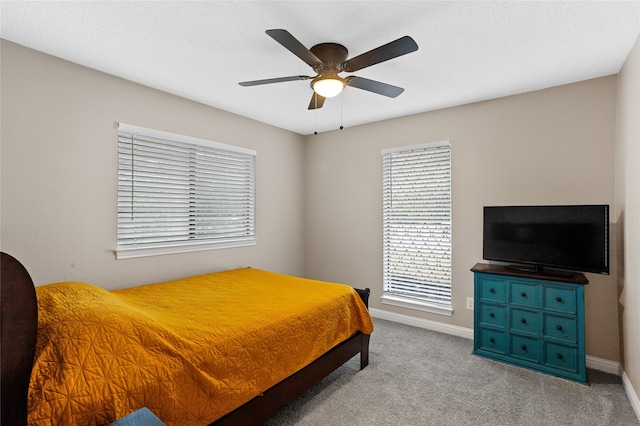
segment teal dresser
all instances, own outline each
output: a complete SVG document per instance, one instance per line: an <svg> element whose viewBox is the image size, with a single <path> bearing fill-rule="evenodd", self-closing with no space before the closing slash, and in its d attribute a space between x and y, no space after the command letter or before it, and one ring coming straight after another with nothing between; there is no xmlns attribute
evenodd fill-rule
<svg viewBox="0 0 640 426"><path fill-rule="evenodd" d="M587 385L584 327L584 285L588 283L584 275L579 273L562 277L533 272L528 272L509 269L503 266L478 263L471 269L474 273L474 354L582 383Z"/></svg>

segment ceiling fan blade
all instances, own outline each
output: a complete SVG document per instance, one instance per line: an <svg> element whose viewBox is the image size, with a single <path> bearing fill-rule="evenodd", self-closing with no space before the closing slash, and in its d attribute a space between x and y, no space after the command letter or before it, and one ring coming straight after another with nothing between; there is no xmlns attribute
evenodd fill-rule
<svg viewBox="0 0 640 426"><path fill-rule="evenodd" d="M353 87L368 91L389 97L394 98L400 95L404 90L403 88L372 80L360 77L354 76L350 76L345 79L347 85Z"/></svg>
<svg viewBox="0 0 640 426"><path fill-rule="evenodd" d="M314 92L308 108L310 110L322 108L323 105L326 98L323 97Z"/></svg>
<svg viewBox="0 0 640 426"><path fill-rule="evenodd" d="M292 81L301 80L306 80L311 79L314 77L306 76L291 76L289 77L284 77L267 79L250 81L241 82L238 84L245 87L258 85L275 83Z"/></svg>
<svg viewBox="0 0 640 426"><path fill-rule="evenodd" d="M351 72L357 71L375 64L382 62L416 51L418 47L415 41L410 36L405 36L348 60L343 65L344 71Z"/></svg>
<svg viewBox="0 0 640 426"><path fill-rule="evenodd" d="M305 62L306 63L313 68L319 67L323 67L323 62L286 30L282 29L272 29L266 31L267 34Z"/></svg>

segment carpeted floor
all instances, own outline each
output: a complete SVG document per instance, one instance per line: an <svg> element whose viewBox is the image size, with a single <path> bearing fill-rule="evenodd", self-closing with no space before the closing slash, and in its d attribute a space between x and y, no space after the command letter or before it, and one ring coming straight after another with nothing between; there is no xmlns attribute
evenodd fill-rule
<svg viewBox="0 0 640 426"><path fill-rule="evenodd" d="M370 365L362 371L358 371L359 357L355 357L282 411L265 424L270 426L303 425L503 425L535 426L552 425L640 425L626 394L619 377L593 370L587 371L591 386L586 386L543 374L477 357L472 355L473 344L471 340L434 332L374 318L375 330L371 338Z"/></svg>

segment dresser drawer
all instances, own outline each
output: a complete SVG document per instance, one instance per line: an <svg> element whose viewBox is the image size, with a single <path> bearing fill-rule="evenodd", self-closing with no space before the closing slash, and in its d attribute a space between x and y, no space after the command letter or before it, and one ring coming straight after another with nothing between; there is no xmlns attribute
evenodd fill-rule
<svg viewBox="0 0 640 426"><path fill-rule="evenodd" d="M574 373L578 371L578 367L577 363L578 357L576 348L550 343L545 344L545 365Z"/></svg>
<svg viewBox="0 0 640 426"><path fill-rule="evenodd" d="M544 316L544 334L545 338L550 338L564 340L570 343L576 343L577 335L577 326L575 318L562 317L546 314Z"/></svg>
<svg viewBox="0 0 640 426"><path fill-rule="evenodd" d="M509 350L510 355L517 358L536 363L540 363L540 356L538 340L534 338L512 335L511 338L511 342Z"/></svg>
<svg viewBox="0 0 640 426"><path fill-rule="evenodd" d="M479 331L480 349L482 349L500 354L505 354L505 342L506 344L505 332L480 327Z"/></svg>
<svg viewBox="0 0 640 426"><path fill-rule="evenodd" d="M527 284L523 283L513 282L510 287L510 302L515 305L517 305L535 308L539 308L539 286L534 284Z"/></svg>
<svg viewBox="0 0 640 426"><path fill-rule="evenodd" d="M492 305L482 303L479 305L480 313L480 325L485 326L491 326L501 328L505 328L506 320L506 309L504 306L500 306Z"/></svg>
<svg viewBox="0 0 640 426"><path fill-rule="evenodd" d="M544 309L549 310L566 313L574 314L576 313L577 299L577 293L575 289L546 286L544 289Z"/></svg>
<svg viewBox="0 0 640 426"><path fill-rule="evenodd" d="M538 336L540 331L539 326L539 316L538 312L531 311L520 309L511 309L510 320L510 330L534 335Z"/></svg>
<svg viewBox="0 0 640 426"><path fill-rule="evenodd" d="M502 303L506 302L506 283L504 280L500 280L487 278L482 278L479 280L480 292L480 300L483 301L497 302Z"/></svg>

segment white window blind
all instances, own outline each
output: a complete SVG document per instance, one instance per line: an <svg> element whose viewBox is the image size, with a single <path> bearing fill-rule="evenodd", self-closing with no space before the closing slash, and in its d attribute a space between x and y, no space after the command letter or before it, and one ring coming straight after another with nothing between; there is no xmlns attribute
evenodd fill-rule
<svg viewBox="0 0 640 426"><path fill-rule="evenodd" d="M214 142L120 123L118 135L118 191L117 258L123 258L255 244L255 151Z"/></svg>
<svg viewBox="0 0 640 426"><path fill-rule="evenodd" d="M384 277L383 302L440 313L451 314L451 148L449 142L431 144L383 151L383 263Z"/></svg>

